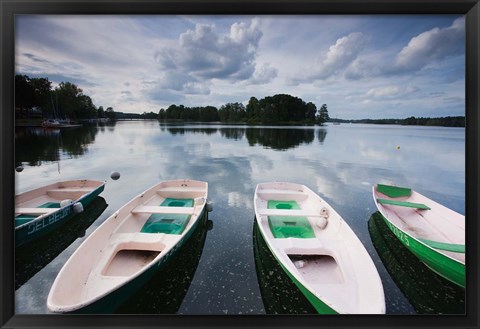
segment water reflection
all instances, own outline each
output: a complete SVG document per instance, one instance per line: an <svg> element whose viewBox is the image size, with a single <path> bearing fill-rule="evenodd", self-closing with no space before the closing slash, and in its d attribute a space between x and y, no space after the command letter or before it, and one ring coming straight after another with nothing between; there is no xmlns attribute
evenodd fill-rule
<svg viewBox="0 0 480 329"><path fill-rule="evenodd" d="M74 216L68 223L51 232L43 237L28 244L16 248L15 253L15 289L17 289L48 264L78 238L84 237L87 229L103 212L107 207L106 201L101 197L97 197L86 207L83 212Z"/></svg>
<svg viewBox="0 0 480 329"><path fill-rule="evenodd" d="M167 264L144 286L140 289L123 304L115 310L115 314L176 314L178 311L188 291L195 274L203 250L206 237L206 232L212 228L213 222L208 219L208 214L206 213L200 220L199 225L187 242Z"/></svg>
<svg viewBox="0 0 480 329"><path fill-rule="evenodd" d="M255 264L258 281L266 313L269 314L317 314L316 310L312 306L297 287L280 266L272 254L262 236L257 225L254 221L253 230L253 240Z"/></svg>
<svg viewBox="0 0 480 329"><path fill-rule="evenodd" d="M297 147L303 144L311 144L315 138L315 129L295 128L266 128L236 127L234 126L218 128L214 127L176 126L160 125L161 130L166 130L173 135L198 134L212 135L219 132L221 136L227 139L242 140L245 135L249 145L254 146L259 145L276 150L285 150ZM321 127L316 134L321 145L327 136L327 130Z"/></svg>
<svg viewBox="0 0 480 329"><path fill-rule="evenodd" d="M147 189L155 182L179 178L192 178L209 182L209 198L216 206L210 217L215 223L214 229L208 233L197 270L185 296L178 310L177 314L248 314L309 312L293 301L278 310L276 298L289 298L291 292L283 293L283 280L271 299L265 296L275 283L261 275L259 259L253 255L254 249L252 236L253 218L253 197L256 184L267 181L284 180L307 185L333 206L355 232L374 260L381 274L384 285L388 313L411 314L416 312L389 274L374 248L366 221L376 209L371 193L371 186L379 182L385 182L414 187L418 191L463 214L465 201L464 129L403 127L381 127L374 125L346 125L319 127L255 127L232 125L163 125L153 121L118 121L115 127L98 125L91 127L99 132L83 155L69 159L59 142L55 142L61 157L62 172L58 171L56 162L31 167L16 175L16 188L20 192L55 181L82 178L104 180L113 170L121 172L120 180L107 185L102 195L108 201L109 207L87 230L87 235L136 194ZM83 239L77 239L58 256L16 291L16 313L47 313L45 303L51 285L61 267ZM23 158L44 159L35 148L37 136L29 135L29 139L17 154ZM138 295L138 301L129 305L140 313L147 302ZM161 301L151 297L151 312L161 313L163 306L155 308ZM136 312L124 306L122 312ZM283 141L286 136L292 136L291 140Z"/></svg>
<svg viewBox="0 0 480 329"><path fill-rule="evenodd" d="M428 268L416 257L402 245L388 227L379 212L375 212L370 218L368 222L368 227L373 244L385 267L394 281L415 309L417 313L426 314L465 314L465 290L459 287L434 273Z"/></svg>
<svg viewBox="0 0 480 329"><path fill-rule="evenodd" d="M240 140L244 137L246 128L231 127L227 127L225 128L221 128L219 129L221 136L222 136L228 139L239 140Z"/></svg>
<svg viewBox="0 0 480 329"><path fill-rule="evenodd" d="M62 151L70 156L77 157L85 154L89 145L93 143L98 132L97 128L93 126L83 126L78 128L60 129L28 128L16 128L15 135L15 156L16 166L26 163L31 166L40 166L43 162L48 161L52 162L61 160Z"/></svg>
<svg viewBox="0 0 480 329"><path fill-rule="evenodd" d="M167 131L173 135L183 135L187 133L191 133L193 134L198 133L202 134L211 135L217 133L218 129L216 128L203 128L199 127L199 128L190 127L186 128L182 127L169 127L168 126Z"/></svg>
<svg viewBox="0 0 480 329"><path fill-rule="evenodd" d="M317 136L319 141L322 146L324 142L327 134L327 130L323 128L320 128L317 133Z"/></svg>
<svg viewBox="0 0 480 329"><path fill-rule="evenodd" d="M260 129L254 128L246 128L246 136L250 146L261 145L267 148L271 148L275 150L286 150L290 148L294 148L302 144L309 144L313 142L314 138L314 129L293 129L285 128L281 129L273 128L264 128Z"/></svg>

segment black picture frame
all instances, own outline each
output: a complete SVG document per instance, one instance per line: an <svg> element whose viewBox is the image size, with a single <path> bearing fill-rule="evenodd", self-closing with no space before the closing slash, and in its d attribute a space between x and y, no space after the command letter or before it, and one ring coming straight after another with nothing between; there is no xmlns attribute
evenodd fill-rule
<svg viewBox="0 0 480 329"><path fill-rule="evenodd" d="M449 328L478 328L478 257L479 241L478 220L479 186L478 181L480 149L479 144L479 75L480 5L477 0L304 0L300 1L284 0L235 1L231 0L164 0L139 0L83 0L79 1L53 0L26 1L22 0L1 0L0 14L1 28L1 78L0 143L2 150L0 157L0 194L0 208L2 212L1 230L0 323L3 328L101 328L124 327L128 328L187 327L207 328L260 327L290 328L311 327L334 328L419 328L426 327ZM110 14L114 15L131 14L194 14L198 15L217 14L247 15L254 14L284 15L345 14L462 14L466 15L466 173L467 264L466 315L412 316L387 315L383 316L319 316L315 315L297 316L242 315L238 316L146 316L106 315L91 316L71 315L14 315L14 260L13 221L7 219L14 217L14 195L15 191L14 172L14 66L15 16L22 14Z"/></svg>

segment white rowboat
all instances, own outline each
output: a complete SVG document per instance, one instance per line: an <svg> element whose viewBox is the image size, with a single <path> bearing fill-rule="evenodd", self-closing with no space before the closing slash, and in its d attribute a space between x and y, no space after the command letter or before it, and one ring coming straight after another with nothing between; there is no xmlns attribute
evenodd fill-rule
<svg viewBox="0 0 480 329"><path fill-rule="evenodd" d="M372 259L359 239L343 219L320 197L304 185L283 182L259 183L255 190L254 203L257 224L262 235L272 253L283 269L318 312L324 314L332 313L353 314L385 314L385 302L382 282Z"/></svg>
<svg viewBox="0 0 480 329"><path fill-rule="evenodd" d="M62 313L73 312L97 313L120 301L124 300L152 277L190 237L204 213L209 185L205 182L184 179L162 182L150 188L130 201L102 223L80 246L67 261L56 277L47 299L47 306L50 311Z"/></svg>
<svg viewBox="0 0 480 329"><path fill-rule="evenodd" d="M17 247L32 241L55 229L64 223L72 217L74 213L80 212L96 197L104 190L105 182L88 180L71 180L51 184L16 195L15 200L15 243Z"/></svg>
<svg viewBox="0 0 480 329"><path fill-rule="evenodd" d="M403 244L428 267L438 274L462 287L465 287L465 217L458 213L416 192L409 188L379 184L373 187L373 199L379 211L390 229Z"/></svg>

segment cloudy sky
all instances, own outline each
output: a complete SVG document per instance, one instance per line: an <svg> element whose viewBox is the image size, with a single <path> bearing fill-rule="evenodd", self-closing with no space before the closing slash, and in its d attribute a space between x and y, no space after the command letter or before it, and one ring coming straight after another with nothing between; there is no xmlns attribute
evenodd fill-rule
<svg viewBox="0 0 480 329"><path fill-rule="evenodd" d="M65 80L74 83L90 96L96 106L113 107L115 111L142 113L159 110L173 104L189 106L219 106L231 102L246 102L253 96L260 98L285 92L317 105L327 104L330 116L346 119L377 118L404 118L412 115L433 117L465 114L464 96L465 92L465 22L463 16L445 15L429 16L115 16L41 16L17 16L15 32L16 73L36 77L47 77L54 86Z"/></svg>

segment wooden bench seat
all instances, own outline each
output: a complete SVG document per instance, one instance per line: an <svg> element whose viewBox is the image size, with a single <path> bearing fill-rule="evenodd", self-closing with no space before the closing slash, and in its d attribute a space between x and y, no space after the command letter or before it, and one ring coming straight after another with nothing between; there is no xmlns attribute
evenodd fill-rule
<svg viewBox="0 0 480 329"><path fill-rule="evenodd" d="M52 213L58 210L60 208L16 208L15 211L16 214L22 214L26 215L33 214L31 215L39 214L37 215L43 214L47 214Z"/></svg>
<svg viewBox="0 0 480 329"><path fill-rule="evenodd" d="M187 214L191 215L194 211L194 207L180 207L158 206L151 206L141 205L134 208L131 212L134 214L143 214L147 213L154 214Z"/></svg>
<svg viewBox="0 0 480 329"><path fill-rule="evenodd" d="M296 209L259 209L257 213L261 216L290 216L317 217L321 217L321 214L319 213L308 210Z"/></svg>

